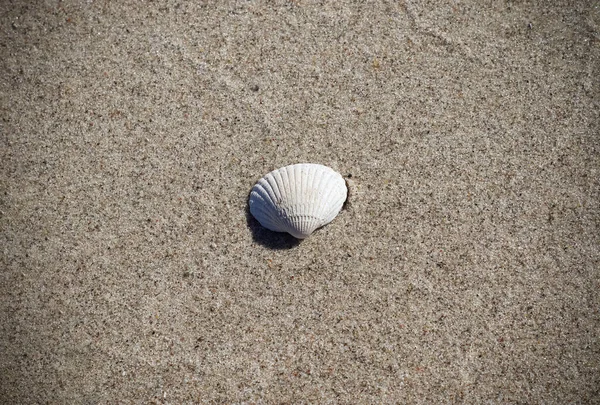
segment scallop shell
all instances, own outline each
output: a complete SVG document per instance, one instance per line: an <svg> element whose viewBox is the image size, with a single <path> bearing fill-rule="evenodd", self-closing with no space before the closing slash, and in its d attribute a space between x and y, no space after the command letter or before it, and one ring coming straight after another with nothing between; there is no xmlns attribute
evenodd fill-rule
<svg viewBox="0 0 600 405"><path fill-rule="evenodd" d="M344 180L340 174L328 167L317 164L295 164L272 171L259 180L253 188L250 194L249 205L251 213L263 227L276 232L287 232L299 239L303 239L307 237L315 230L331 222L340 211L347 197L347 188Z"/></svg>

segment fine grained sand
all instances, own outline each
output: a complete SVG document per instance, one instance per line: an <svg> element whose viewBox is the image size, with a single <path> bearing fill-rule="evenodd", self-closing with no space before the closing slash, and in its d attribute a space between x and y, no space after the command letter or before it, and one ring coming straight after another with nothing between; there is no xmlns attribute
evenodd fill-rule
<svg viewBox="0 0 600 405"><path fill-rule="evenodd" d="M600 403L600 138L599 134L600 8L592 1L418 1L371 2L345 1L317 4L310 1L168 2L52 1L3 1L0 6L0 96L1 160L0 397L5 404L270 403ZM256 180L271 170L297 161L328 164L353 180L356 188L344 211L333 222L303 242L262 230L247 212L247 194Z"/></svg>

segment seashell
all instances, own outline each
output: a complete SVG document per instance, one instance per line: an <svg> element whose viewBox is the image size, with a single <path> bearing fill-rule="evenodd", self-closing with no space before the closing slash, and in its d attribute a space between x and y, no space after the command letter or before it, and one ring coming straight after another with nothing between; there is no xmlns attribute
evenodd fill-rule
<svg viewBox="0 0 600 405"><path fill-rule="evenodd" d="M303 239L307 237L314 231L332 221L340 211L347 197L347 188L343 177L331 168L317 164L295 164L272 171L259 180L252 189L249 200L250 212L264 228L277 232L287 232L299 239Z"/></svg>

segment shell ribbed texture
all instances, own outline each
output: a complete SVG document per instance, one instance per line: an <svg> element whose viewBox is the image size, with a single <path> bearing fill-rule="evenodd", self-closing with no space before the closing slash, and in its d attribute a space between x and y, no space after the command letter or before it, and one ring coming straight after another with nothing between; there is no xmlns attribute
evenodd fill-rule
<svg viewBox="0 0 600 405"><path fill-rule="evenodd" d="M347 196L347 189L344 180L341 175L330 168L316 164L297 164L278 169L266 175L258 181L251 191L249 203L251 213L264 227L277 232L287 232L300 239L306 238L316 229L325 225L333 220L342 208Z"/></svg>

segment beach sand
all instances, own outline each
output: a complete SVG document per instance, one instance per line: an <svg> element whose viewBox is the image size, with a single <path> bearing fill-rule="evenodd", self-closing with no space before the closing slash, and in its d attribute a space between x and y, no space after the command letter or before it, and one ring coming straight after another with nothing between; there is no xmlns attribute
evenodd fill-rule
<svg viewBox="0 0 600 405"><path fill-rule="evenodd" d="M19 0L0 4L0 247L0 402L5 404L380 403L600 403L600 137L599 133L600 7L592 1L427 1L369 2L255 1L221 2L45 1L38 4ZM302 242L263 230L248 214L247 199L254 182L271 170L300 161L330 165L353 182L351 197L337 219Z"/></svg>

